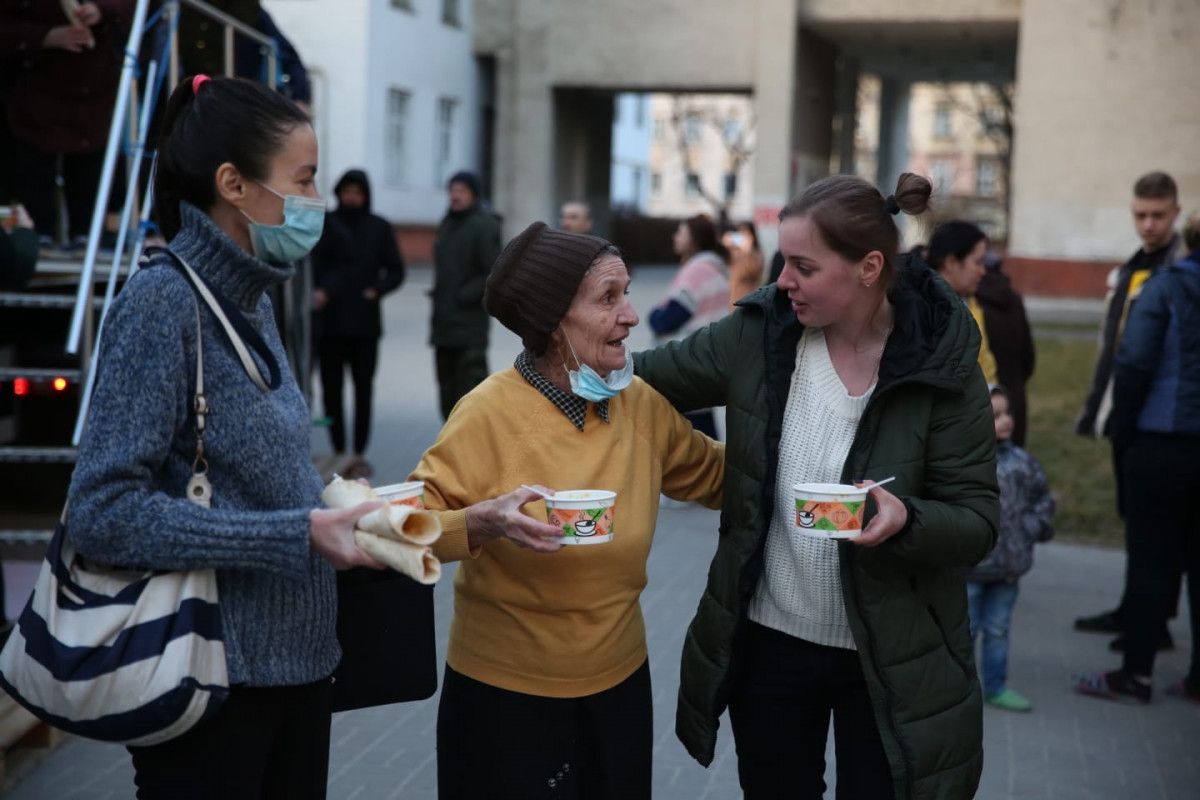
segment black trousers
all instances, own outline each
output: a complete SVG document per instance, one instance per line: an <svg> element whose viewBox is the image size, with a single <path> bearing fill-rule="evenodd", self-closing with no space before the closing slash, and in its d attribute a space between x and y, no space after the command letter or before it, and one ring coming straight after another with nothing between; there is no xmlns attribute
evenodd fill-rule
<svg viewBox="0 0 1200 800"><path fill-rule="evenodd" d="M344 453L346 443L344 411L342 393L345 369L349 366L354 389L354 452L359 455L365 452L369 437L372 411L373 381L378 359L378 340L374 337L325 337L319 345L319 358L323 400L325 412L331 419L330 434L334 451Z"/></svg>
<svg viewBox="0 0 1200 800"><path fill-rule="evenodd" d="M818 645L748 621L729 708L738 759L739 780L746 800L819 799L823 797L827 731L832 713L837 761L837 799L894 798L891 772L882 745L857 653L851 650Z"/></svg>
<svg viewBox="0 0 1200 800"><path fill-rule="evenodd" d="M1127 603L1125 608L1126 636L1124 669L1138 675L1152 674L1157 639L1175 605L1183 572L1187 572L1192 638L1190 681L1200 683L1200 525L1195 516L1194 500L1200 493L1200 438L1146 433L1139 433L1123 455L1128 561Z"/></svg>
<svg viewBox="0 0 1200 800"><path fill-rule="evenodd" d="M581 800L637 800L650 797L653 736L651 684L648 663L644 664L627 679L611 689L586 697L566 699L532 696L492 687L446 668L439 709L437 731L439 800L535 800L542 798Z"/></svg>
<svg viewBox="0 0 1200 800"><path fill-rule="evenodd" d="M331 684L327 678L316 683L289 687L233 687L227 700L217 714L178 738L160 745L128 748L133 760L138 800L260 800L275 799L323 800L326 795L330 733Z"/></svg>
<svg viewBox="0 0 1200 800"><path fill-rule="evenodd" d="M488 377L489 373L486 358L486 348L448 348L438 347L435 352L436 370L440 393L440 407L443 420L447 418L456 403L476 386Z"/></svg>
<svg viewBox="0 0 1200 800"><path fill-rule="evenodd" d="M1112 449L1113 467L1117 498L1118 512L1123 520L1128 520L1126 503L1124 493L1126 484L1125 475L1125 461L1123 452L1114 442ZM1120 601L1115 612L1124 627L1128 625L1126 616L1128 612L1131 577L1130 547L1129 540L1129 527L1126 523L1126 561L1125 580ZM1178 577L1174 583L1172 591L1172 604L1169 618L1177 617L1178 603L1181 586L1181 581ZM1162 637L1167 632L1165 619L1161 631L1158 635Z"/></svg>
<svg viewBox="0 0 1200 800"><path fill-rule="evenodd" d="M16 194L31 216L39 235L56 237L58 212L55 183L58 154L45 152L24 142L15 141L16 154L13 179ZM101 152L86 154L67 154L63 156L62 172L69 224L69 236L74 237L88 234L105 153Z"/></svg>

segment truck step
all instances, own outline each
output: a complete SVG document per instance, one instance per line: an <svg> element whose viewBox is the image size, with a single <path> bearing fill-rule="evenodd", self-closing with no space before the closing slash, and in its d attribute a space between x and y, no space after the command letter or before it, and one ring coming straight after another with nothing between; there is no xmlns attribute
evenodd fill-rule
<svg viewBox="0 0 1200 800"><path fill-rule="evenodd" d="M55 309L73 309L75 304L74 295L0 292L0 307L44 308ZM103 307L103 297L93 297L92 303L94 308L98 309Z"/></svg>
<svg viewBox="0 0 1200 800"><path fill-rule="evenodd" d="M0 381L21 377L33 380L47 380L62 377L73 383L78 383L81 376L81 369L72 369L9 367L0 367Z"/></svg>
<svg viewBox="0 0 1200 800"><path fill-rule="evenodd" d="M72 463L77 459L78 449L74 447L2 446L0 450L0 463Z"/></svg>

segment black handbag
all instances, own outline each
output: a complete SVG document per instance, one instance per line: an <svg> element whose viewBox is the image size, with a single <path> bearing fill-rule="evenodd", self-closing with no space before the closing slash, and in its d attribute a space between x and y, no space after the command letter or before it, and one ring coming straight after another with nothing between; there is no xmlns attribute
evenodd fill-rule
<svg viewBox="0 0 1200 800"><path fill-rule="evenodd" d="M429 698L437 691L437 658L434 628L433 588L391 571L356 568L338 573L338 605L337 636L343 652L342 659L333 675L333 711L337 712Z"/></svg>

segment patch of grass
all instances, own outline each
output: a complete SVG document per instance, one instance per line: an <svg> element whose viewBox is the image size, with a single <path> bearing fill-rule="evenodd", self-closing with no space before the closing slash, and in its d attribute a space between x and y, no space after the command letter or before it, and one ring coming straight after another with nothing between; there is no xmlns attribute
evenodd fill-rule
<svg viewBox="0 0 1200 800"><path fill-rule="evenodd" d="M1037 340L1037 368L1028 388L1029 417L1026 447L1041 461L1058 502L1055 522L1057 539L1116 547L1123 546L1123 525L1116 511L1110 446L1108 441L1085 438L1074 433L1074 424L1090 383L1096 352L1095 340L1039 336Z"/></svg>

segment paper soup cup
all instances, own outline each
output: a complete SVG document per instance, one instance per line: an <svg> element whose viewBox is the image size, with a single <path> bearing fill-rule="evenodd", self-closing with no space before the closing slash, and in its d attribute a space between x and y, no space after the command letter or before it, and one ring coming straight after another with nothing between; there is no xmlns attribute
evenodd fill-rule
<svg viewBox="0 0 1200 800"><path fill-rule="evenodd" d="M794 494L796 514L796 526L802 534L824 538L849 538L859 535L862 530L868 487L859 488L852 485L811 483L794 484Z"/></svg>
<svg viewBox="0 0 1200 800"><path fill-rule="evenodd" d="M597 544L611 541L613 537L614 508L616 492L601 490L571 490L558 492L551 498L547 498L548 523L560 527L564 534L562 541L564 545L576 545Z"/></svg>
<svg viewBox="0 0 1200 800"><path fill-rule="evenodd" d="M423 503L424 483L420 481L414 481L377 487L373 490L379 497L393 505L406 505L421 509L425 508Z"/></svg>

